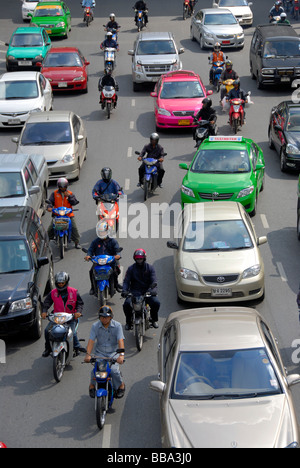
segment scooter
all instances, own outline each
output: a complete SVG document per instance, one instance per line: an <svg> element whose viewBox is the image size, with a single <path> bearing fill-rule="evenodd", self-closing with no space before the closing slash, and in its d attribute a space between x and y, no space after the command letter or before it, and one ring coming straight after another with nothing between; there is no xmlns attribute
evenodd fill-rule
<svg viewBox="0 0 300 468"><path fill-rule="evenodd" d="M105 48L104 49L104 70L108 68L109 68L113 71L115 69L116 65L116 59L115 61L117 49L112 47L107 47Z"/></svg>
<svg viewBox="0 0 300 468"><path fill-rule="evenodd" d="M94 18L93 17L92 8L90 7L85 7L84 12L84 23L86 23L87 28L91 22L92 22Z"/></svg>
<svg viewBox="0 0 300 468"><path fill-rule="evenodd" d="M106 109L107 114L107 118L110 119L111 114L111 110L116 107L116 89L112 86L104 86L101 92L101 106L103 110Z"/></svg>
<svg viewBox="0 0 300 468"><path fill-rule="evenodd" d="M235 134L237 134L239 127L241 127L244 123L244 111L243 106L245 103L245 101L239 98L236 98L231 100L230 101L229 122L231 127L232 127Z"/></svg>
<svg viewBox="0 0 300 468"><path fill-rule="evenodd" d="M107 301L115 295L116 291L114 270L113 267L116 261L114 256L104 255L92 256L90 260L95 265L93 270L94 280L97 290L97 297L101 306L106 305ZM87 253L88 249L82 248L83 252ZM120 253L124 248L119 248Z"/></svg>
<svg viewBox="0 0 300 468"><path fill-rule="evenodd" d="M223 61L212 62L213 76L213 84L216 89L217 92L221 91L220 90L220 77L224 69L225 62Z"/></svg>
<svg viewBox="0 0 300 468"><path fill-rule="evenodd" d="M73 345L73 332L69 322L74 319L75 315L63 312L51 314L47 317L49 321L55 324L49 332L49 340L52 351L51 353L53 360L53 373L55 380L59 383L61 380L66 366L70 364L71 359L76 356ZM78 322L77 320L76 331L78 330Z"/></svg>
<svg viewBox="0 0 300 468"><path fill-rule="evenodd" d="M135 10L136 14L136 23L138 31L139 32L146 26L145 21L145 14L147 14L148 10Z"/></svg>
<svg viewBox="0 0 300 468"><path fill-rule="evenodd" d="M198 122L197 121L194 123L198 123L198 127L196 128L195 133L194 140L195 138L196 143L195 147L198 148L202 143L205 139L209 138L210 134L210 130L211 124L208 120L202 120ZM214 130L215 136L217 133L217 128L215 124L214 126Z"/></svg>
<svg viewBox="0 0 300 468"><path fill-rule="evenodd" d="M125 351L121 348L116 351L116 353L110 358L97 356L91 358L90 363L95 366L93 371L95 383L95 409L97 425L100 430L104 427L107 411L112 407L114 399L116 398L115 392L112 385L111 372L111 366L117 362L116 355Z"/></svg>
<svg viewBox="0 0 300 468"><path fill-rule="evenodd" d="M64 257L64 252L68 245L71 240L71 236L72 228L71 220L68 214L72 213L73 209L64 207L59 207L54 209L53 207L52 212L55 216L53 219L53 225L55 240L59 248L60 258L63 259ZM46 202L50 203L48 200Z"/></svg>
<svg viewBox="0 0 300 468"><path fill-rule="evenodd" d="M184 0L183 5L183 20L187 19L188 16L192 16L194 13L195 3L199 0Z"/></svg>
<svg viewBox="0 0 300 468"><path fill-rule="evenodd" d="M109 194L104 194L98 195L95 199L97 202L97 206L96 215L98 216L98 220L104 219L109 223L110 231L111 235L116 234L118 230L119 222L119 209L118 200L122 192L120 192L117 194L113 193Z"/></svg>
<svg viewBox="0 0 300 468"><path fill-rule="evenodd" d="M157 169L158 160L153 158L143 158L143 160L145 167L145 172L144 176L143 185L142 187L144 191L144 201L146 201L150 193L154 193L158 185L157 183L158 177L158 167ZM137 151L136 150L135 154L139 155L141 154ZM167 152L161 155L166 157Z"/></svg>

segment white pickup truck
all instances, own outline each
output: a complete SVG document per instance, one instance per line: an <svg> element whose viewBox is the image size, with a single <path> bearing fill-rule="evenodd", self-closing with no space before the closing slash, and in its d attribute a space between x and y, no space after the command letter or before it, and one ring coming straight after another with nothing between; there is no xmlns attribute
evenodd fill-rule
<svg viewBox="0 0 300 468"><path fill-rule="evenodd" d="M23 206L29 206L33 208L40 217L44 214L46 207L47 192L49 180L47 164L44 156L38 154L34 155L16 154L0 154L0 207Z"/></svg>

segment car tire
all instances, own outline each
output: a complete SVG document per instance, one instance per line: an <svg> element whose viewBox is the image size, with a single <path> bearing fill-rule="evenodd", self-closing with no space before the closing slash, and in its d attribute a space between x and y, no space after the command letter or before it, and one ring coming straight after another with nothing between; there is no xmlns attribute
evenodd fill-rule
<svg viewBox="0 0 300 468"><path fill-rule="evenodd" d="M196 40L193 33L192 26L190 29L190 37L191 41L195 42Z"/></svg>
<svg viewBox="0 0 300 468"><path fill-rule="evenodd" d="M203 37L201 34L200 38L200 42L199 42L201 50L205 50L206 48L205 44L204 43Z"/></svg>
<svg viewBox="0 0 300 468"><path fill-rule="evenodd" d="M35 309L35 320L33 325L30 330L30 337L35 340L39 339L41 337L42 333L42 319L41 315L42 311L42 307L40 302L37 298L37 303Z"/></svg>
<svg viewBox="0 0 300 468"><path fill-rule="evenodd" d="M249 213L251 217L254 217L257 213L257 212L258 196L256 192L254 207L253 210Z"/></svg>
<svg viewBox="0 0 300 468"><path fill-rule="evenodd" d="M256 79L256 86L258 90L262 90L263 89L263 85L259 78L259 74L257 74Z"/></svg>
<svg viewBox="0 0 300 468"><path fill-rule="evenodd" d="M275 149L275 148L271 135L271 130L269 126L268 136L268 140L269 148L271 149Z"/></svg>
<svg viewBox="0 0 300 468"><path fill-rule="evenodd" d="M282 172L286 172L287 170L287 169L284 153L283 148L281 148L280 155L280 168Z"/></svg>

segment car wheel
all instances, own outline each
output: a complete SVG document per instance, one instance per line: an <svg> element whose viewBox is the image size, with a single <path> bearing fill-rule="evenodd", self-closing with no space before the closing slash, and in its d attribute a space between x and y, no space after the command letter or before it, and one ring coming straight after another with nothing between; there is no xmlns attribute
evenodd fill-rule
<svg viewBox="0 0 300 468"><path fill-rule="evenodd" d="M250 216L253 217L256 215L257 211L257 207L258 197L256 193L254 207L252 211L250 212Z"/></svg>
<svg viewBox="0 0 300 468"><path fill-rule="evenodd" d="M36 340L40 338L42 334L42 316L41 318L42 309L40 301L37 298L36 311L35 309L36 314L34 323L31 329L30 330L30 334L31 338Z"/></svg>
<svg viewBox="0 0 300 468"><path fill-rule="evenodd" d="M196 40L194 36L192 26L190 29L190 37L191 41L195 42Z"/></svg>
<svg viewBox="0 0 300 468"><path fill-rule="evenodd" d="M274 149L275 148L272 138L271 134L271 130L269 126L268 136L268 140L269 146L270 149Z"/></svg>
<svg viewBox="0 0 300 468"><path fill-rule="evenodd" d="M81 180L80 179L80 171L81 173L80 160L78 156L78 174L76 178L77 181Z"/></svg>
<svg viewBox="0 0 300 468"><path fill-rule="evenodd" d="M256 81L256 83L257 89L261 90L263 89L263 85L260 80L259 78L259 74L257 74Z"/></svg>
<svg viewBox="0 0 300 468"><path fill-rule="evenodd" d="M206 49L204 40L202 34L200 37L200 47L203 51L204 50Z"/></svg>
<svg viewBox="0 0 300 468"><path fill-rule="evenodd" d="M281 148L280 155L280 168L282 172L286 172L287 168L285 158L284 152L283 148Z"/></svg>

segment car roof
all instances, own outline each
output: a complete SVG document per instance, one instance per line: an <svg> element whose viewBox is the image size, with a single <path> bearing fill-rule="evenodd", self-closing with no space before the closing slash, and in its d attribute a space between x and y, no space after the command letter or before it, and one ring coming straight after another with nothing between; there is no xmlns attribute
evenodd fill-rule
<svg viewBox="0 0 300 468"><path fill-rule="evenodd" d="M232 14L232 13L229 9L221 8L223 9L207 8L206 9L202 9L199 11L201 11L205 14L211 13L220 14L228 14L228 13Z"/></svg>
<svg viewBox="0 0 300 468"><path fill-rule="evenodd" d="M154 40L162 40L173 39L173 37L172 33L168 32L140 32L138 36L139 41Z"/></svg>
<svg viewBox="0 0 300 468"><path fill-rule="evenodd" d="M40 123L47 122L54 122L65 121L69 121L71 117L73 114L73 112L68 110L58 110L56 111L48 111L35 113L31 113L25 123L25 127L27 123L42 122Z"/></svg>
<svg viewBox="0 0 300 468"><path fill-rule="evenodd" d="M196 80L199 81L199 75L196 73L192 71L184 70L179 70L177 71L169 72L165 74L162 75L162 79L165 81L169 80L172 81L188 81L188 80L192 81Z"/></svg>
<svg viewBox="0 0 300 468"><path fill-rule="evenodd" d="M189 204L185 204L183 214L189 222L206 221L236 220L240 220L242 217L242 213L243 207L240 203L236 202L226 201L218 201L216 202L194 203Z"/></svg>
<svg viewBox="0 0 300 468"><path fill-rule="evenodd" d="M30 80L36 80L39 73L40 72L34 71L19 71L15 72L9 72L5 73L0 77L0 81L21 81L25 79Z"/></svg>
<svg viewBox="0 0 300 468"><path fill-rule="evenodd" d="M224 136L218 135L218 136L205 139L201 145L197 152L199 152L204 149L210 150L217 149L240 150L244 150L250 140L243 137L238 137ZM213 138L216 141L212 141ZM220 140L223 139L225 140Z"/></svg>
<svg viewBox="0 0 300 468"><path fill-rule="evenodd" d="M0 208L0 239L11 237L19 237L24 234L24 225L26 221L32 217L35 217L36 215L34 211L31 207L26 206L20 207L14 206L16 207L6 207Z"/></svg>
<svg viewBox="0 0 300 468"><path fill-rule="evenodd" d="M1 153L0 156L0 173L3 172L13 172L18 171L23 168L29 156L25 154L19 154L15 153L13 154Z"/></svg>
<svg viewBox="0 0 300 468"><path fill-rule="evenodd" d="M270 37L282 39L284 36L289 37L295 37L299 38L298 34L297 33L291 25L273 23L269 24L258 25L257 30L261 31L262 36L270 38Z"/></svg>
<svg viewBox="0 0 300 468"><path fill-rule="evenodd" d="M63 47L51 47L53 48L49 49L48 54L54 53L65 52L78 52L78 48L73 46L65 47L61 46Z"/></svg>
<svg viewBox="0 0 300 468"><path fill-rule="evenodd" d="M39 32L39 33L45 28L30 26L26 27L20 27L15 30L13 34L30 34L35 33L35 34Z"/></svg>
<svg viewBox="0 0 300 468"><path fill-rule="evenodd" d="M209 308L197 308L179 311L170 314L166 322L174 320L177 324L179 329L179 347L180 351L204 351L238 349L247 349L264 347L264 343L258 327L258 321L261 317L259 313L254 309L242 307L214 307Z"/></svg>

